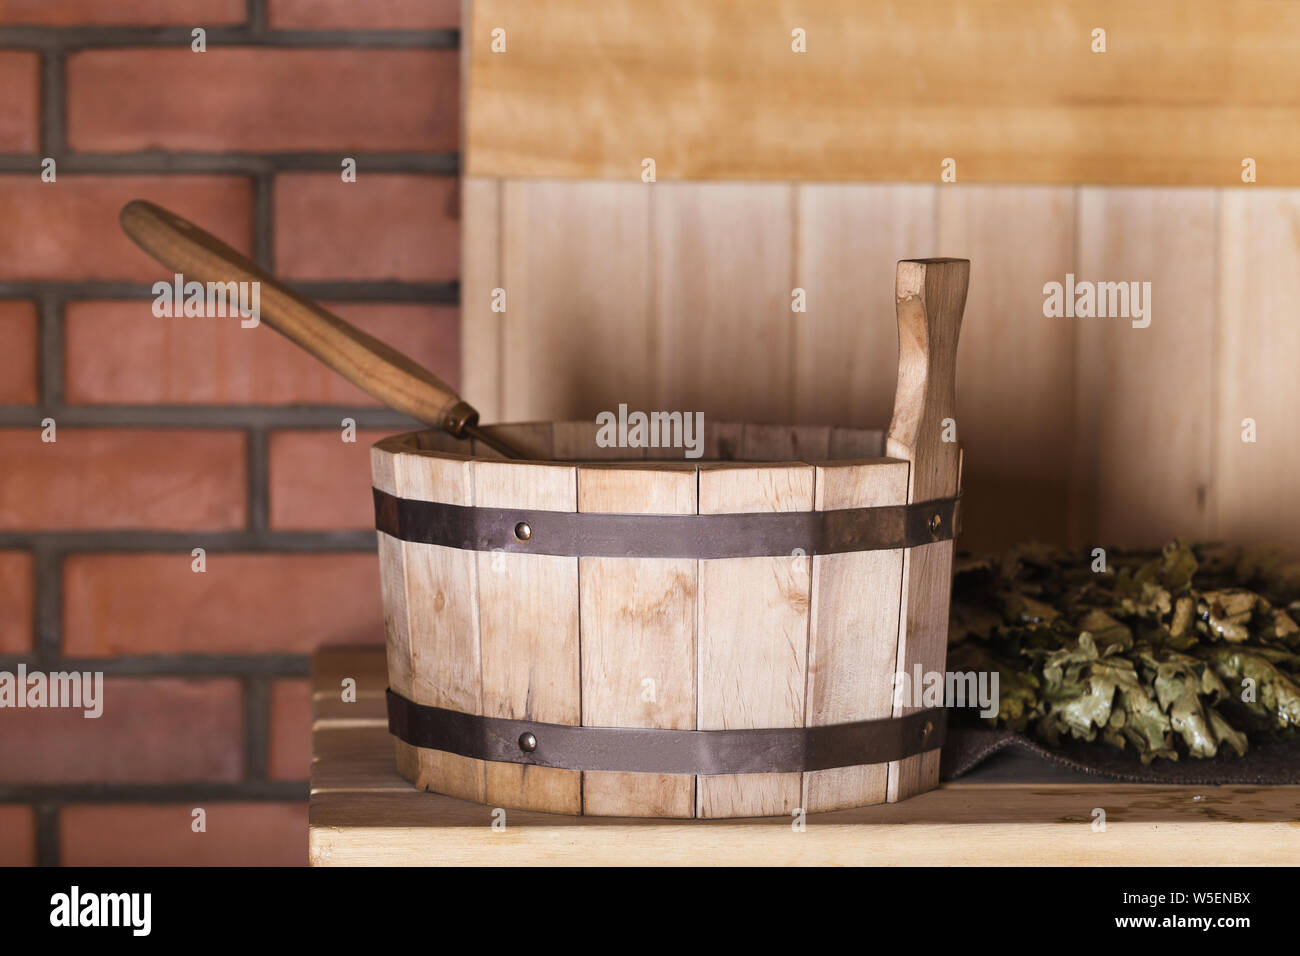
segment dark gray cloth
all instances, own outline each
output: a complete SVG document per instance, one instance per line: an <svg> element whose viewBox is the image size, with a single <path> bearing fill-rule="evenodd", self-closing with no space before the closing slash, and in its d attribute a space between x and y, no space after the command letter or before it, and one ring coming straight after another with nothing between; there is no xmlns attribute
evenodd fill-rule
<svg viewBox="0 0 1300 956"><path fill-rule="evenodd" d="M1252 746L1245 756L1239 757L1232 753L1212 759L1181 758L1177 761L1158 760L1145 767L1135 755L1106 746L1075 742L1053 750L1014 731L950 727L942 749L941 776L946 780L960 778L996 755L1011 752L1032 757L1054 766L1112 780L1139 783L1199 785L1250 784L1264 785L1300 784L1300 740L1278 741Z"/></svg>

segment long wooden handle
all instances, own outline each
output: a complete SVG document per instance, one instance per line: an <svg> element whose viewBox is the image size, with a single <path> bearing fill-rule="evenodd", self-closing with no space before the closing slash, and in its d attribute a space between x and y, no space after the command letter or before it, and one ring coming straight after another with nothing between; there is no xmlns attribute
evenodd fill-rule
<svg viewBox="0 0 1300 956"><path fill-rule="evenodd" d="M900 260L896 276L896 307L899 332L899 366L894 411L887 438L887 455L912 462L909 501L920 501L956 494L959 481L960 448L956 441L955 375L958 340L967 292L970 264L966 259Z"/></svg>
<svg viewBox="0 0 1300 956"><path fill-rule="evenodd" d="M212 235L170 211L149 202L138 200L126 204L119 217L125 233L149 254L189 282L258 282L260 298L260 320L278 331L362 389L395 410L459 436L476 424L478 413L441 380L414 361L286 287L278 279Z"/></svg>

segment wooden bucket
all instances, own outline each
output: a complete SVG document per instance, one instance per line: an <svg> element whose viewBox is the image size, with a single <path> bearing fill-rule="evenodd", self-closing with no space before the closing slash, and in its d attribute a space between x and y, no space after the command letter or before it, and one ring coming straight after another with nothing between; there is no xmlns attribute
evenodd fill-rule
<svg viewBox="0 0 1300 956"><path fill-rule="evenodd" d="M943 671L962 455L955 441L954 364L969 267L967 260L907 260L898 265L897 305L900 357L894 415L887 433L856 428L705 423L701 458L686 460L681 447L600 448L594 420L487 426L535 458L518 462L431 430L381 440L372 451L389 673L389 715L401 774L422 788L500 807L595 815L719 818L817 812L903 799L937 785L944 712L895 699L895 673Z"/></svg>

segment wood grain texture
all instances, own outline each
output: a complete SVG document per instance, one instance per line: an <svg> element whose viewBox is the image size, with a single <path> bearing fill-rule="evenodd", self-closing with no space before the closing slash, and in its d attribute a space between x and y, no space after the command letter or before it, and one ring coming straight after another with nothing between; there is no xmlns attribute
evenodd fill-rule
<svg viewBox="0 0 1300 956"><path fill-rule="evenodd" d="M1203 538L1210 533L1212 481L1211 466L1215 400L1216 230L1217 198L1213 190L1085 189L1080 190L1078 280L1151 283L1151 326L1137 329L1128 318L1075 318L1077 349L1076 444L1072 465L1077 486L1072 514L1078 525L1071 537L1090 547L1101 545L1158 545L1173 537Z"/></svg>
<svg viewBox="0 0 1300 956"><path fill-rule="evenodd" d="M959 445L945 433L949 423L956 420L955 376L957 348L971 265L964 259L901 260L897 265L896 306L900 346L894 409L886 441L887 456L911 461L909 501L920 501L954 494Z"/></svg>
<svg viewBox="0 0 1300 956"><path fill-rule="evenodd" d="M502 440L530 460L551 460L554 456L554 431L552 422L530 422L482 426L483 431ZM473 456L492 459L501 459L505 457L479 440L472 440Z"/></svg>
<svg viewBox="0 0 1300 956"><path fill-rule="evenodd" d="M899 625L900 643L897 655L898 670L912 675L919 664L922 673L943 673L945 668L954 547L954 543L950 540L920 546L905 552L903 561L902 612ZM936 787L939 780L940 750L935 749L889 764L888 799L892 803ZM894 705L894 716L902 716L921 708L908 704L901 706Z"/></svg>
<svg viewBox="0 0 1300 956"><path fill-rule="evenodd" d="M696 729L696 561L684 559L579 558L581 615L582 725L587 726L653 727L672 729ZM697 509L697 474L695 466L663 462L636 468L581 465L577 468L578 511L641 514L694 514ZM586 815L689 817L694 814L694 777L687 775L588 772L583 774L583 808Z"/></svg>
<svg viewBox="0 0 1300 956"><path fill-rule="evenodd" d="M887 455L910 462L908 503L954 495L959 490L961 455L959 444L945 435L945 422L956 418L955 371L957 349L968 284L970 262L959 259L902 261L898 265L896 296L900 346L897 398L886 442ZM904 551L898 659L899 669L911 674L918 665L923 672L944 672L954 543L948 539ZM893 803L938 785L939 751L933 750L889 764L888 799ZM920 708L895 702L894 717L902 716Z"/></svg>
<svg viewBox="0 0 1300 956"><path fill-rule="evenodd" d="M843 810L809 817L804 833L792 833L788 817L725 821L673 821L565 816L527 812L509 813L505 834L492 830L488 808L438 795L372 789L314 794L309 809L309 857L315 866L426 866L431 858L446 866L1071 866L1289 866L1295 860L1294 806L1300 797L1297 787L1183 789L1153 786L1040 784L1020 787L947 785L902 803ZM384 733L379 727L365 741L323 740L332 761L336 750L361 751ZM1099 805L1108 811L1106 834L1090 831L1091 810Z"/></svg>
<svg viewBox="0 0 1300 956"><path fill-rule="evenodd" d="M685 459L682 448L601 447L594 442L599 428L592 420L487 425L482 429L512 444L528 456L527 460L545 463L568 462L668 461L689 464L712 461L807 461L872 459L881 457L885 439L884 430L816 425L756 424L705 421L701 459ZM439 431L424 431L391 438L379 444L395 453L412 449L444 451L457 456L471 450L474 457L500 461L505 457L477 441L464 442Z"/></svg>
<svg viewBox="0 0 1300 956"><path fill-rule="evenodd" d="M504 223L503 282L507 297L499 359L499 382L494 386L480 375L473 383L490 393L494 388L502 394L500 413L508 421L590 416L626 401L631 408L647 408L651 397L650 366L646 359L651 333L649 317L650 188L640 183L511 182L504 183L502 218Z"/></svg>
<svg viewBox="0 0 1300 956"><path fill-rule="evenodd" d="M315 708L309 825L310 859L314 865L448 865L796 865L1206 865L1289 864L1300 850L1294 820L1300 787L1167 787L1113 784L949 784L901 803L810 815L803 833L793 833L790 816L706 822L570 816L526 811L508 812L505 833L492 829L493 807L411 789L393 768L383 702L384 652L328 649L314 655L312 668ZM336 699L340 675L357 675L359 695L346 720L325 716L321 702ZM1107 810L1107 833L1092 832L1092 807Z"/></svg>
<svg viewBox="0 0 1300 956"><path fill-rule="evenodd" d="M845 428L836 427L831 429L829 450L831 460L845 460L875 458L882 456L884 445L884 431L879 429Z"/></svg>
<svg viewBox="0 0 1300 956"><path fill-rule="evenodd" d="M477 553L480 646L484 715L571 725L581 724L578 586L578 558L571 557L500 552ZM475 502L481 507L576 511L577 502L576 472L573 466L481 460L474 465ZM561 813L582 812L581 772L490 761L486 763L486 801L493 805Z"/></svg>
<svg viewBox="0 0 1300 956"><path fill-rule="evenodd" d="M1076 331L1081 320L1043 317L1043 286L1050 281L1062 282L1075 268L1075 190L1069 188L956 185L938 187L938 254L972 258L971 280L957 362L958 434L962 443L976 451L963 490L964 538L978 548L1004 548L1028 540L1064 543L1071 481Z"/></svg>
<svg viewBox="0 0 1300 956"><path fill-rule="evenodd" d="M383 598L389 682L395 691L409 697L411 690L411 656L408 618L406 604L406 582L402 551L403 541L377 531L380 568L380 579ZM389 439L371 447L372 480L373 488L395 496L400 495L397 476L397 460L404 447L400 442Z"/></svg>
<svg viewBox="0 0 1300 956"><path fill-rule="evenodd" d="M796 285L806 291L808 312L795 315L793 421L883 427L889 418L894 396L897 361L897 329L892 307L896 261L932 253L935 248L935 186L812 184L797 187Z"/></svg>
<svg viewBox="0 0 1300 956"><path fill-rule="evenodd" d="M740 459L753 462L821 461L830 458L830 427L825 425L794 425L746 424L743 430Z"/></svg>
<svg viewBox="0 0 1300 956"><path fill-rule="evenodd" d="M1300 184L1300 6L1280 0L1120 2L941 0L918 11L889 0L838 0L799 10L777 0L673 0L655 7L558 0L543 10L518 0L480 0L466 28L468 182L488 184L465 192L466 225L506 215L490 189L563 189L572 207L555 212L563 224L525 230L512 257L526 262L540 241L576 233L581 251L614 187L646 199L643 239L572 254L541 251L539 262L562 262L578 272L557 279L543 269L511 277L516 293L539 281L549 302L565 302L565 286L621 289L614 324L629 333L583 352L588 367L642 363L608 390L610 408L627 391L648 388L650 408L701 408L713 419L882 426L893 379L893 326L882 313L890 259L935 253L973 259L969 330L959 363L960 433L972 449L962 546L982 550L1029 539L1078 545L1154 543L1171 536L1241 535L1244 541L1286 540L1291 445L1239 447L1242 402L1276 418L1292 401L1283 352L1256 343L1290 340L1288 275L1293 274L1293 195L1274 187ZM1153 280L1158 326L1126 335L1096 319L1041 317L1043 283L1069 273L1083 280ZM515 417L588 415L591 391L513 377ZM499 341L494 356L466 369L466 395L506 389L507 344ZM568 304L525 323L528 342L565 341L570 334ZM506 56L488 52L492 26L506 27L512 40ZM785 285L806 289L808 313L790 313ZM1241 185L1244 156L1257 161L1260 185ZM1220 191L1128 189L1128 184L1221 187ZM938 182L943 157L957 160L957 183ZM790 51L792 26L807 30L808 53ZM1279 239L1267 248L1242 232L1245 223ZM1107 28L1108 52L1091 53L1092 29ZM639 181L646 156L656 159L657 183ZM483 284L466 276L464 295Z"/></svg>
<svg viewBox="0 0 1300 956"><path fill-rule="evenodd" d="M792 187L774 184L655 184L654 189L654 238L655 408L702 411L708 420L788 421L793 397L790 355L797 315L791 311L792 271Z"/></svg>
<svg viewBox="0 0 1300 956"><path fill-rule="evenodd" d="M502 367L507 340L506 325L510 300L506 295L506 312L493 311L494 290L504 288L502 256L505 239L501 231L504 184L497 180L464 177L461 182L461 285L460 304L461 326L461 380L466 393L474 396L473 402L484 422L501 421L505 400Z"/></svg>
<svg viewBox="0 0 1300 956"><path fill-rule="evenodd" d="M886 283L894 253L934 241L932 187L804 187L798 191L775 184L668 185L664 184L506 183L499 208L487 189L466 191L466 220L501 218L510 226L501 237L509 280L507 319L512 335L500 337L491 321L483 327L485 349L497 349L497 360L475 359L483 377L466 387L469 395L509 388L531 415L585 416L625 401L632 408L705 412L705 458L728 457L732 414L752 421L791 421L834 410L833 421L884 423L894 380L895 324L885 316L889 301ZM622 209L643 193L649 196L644 226L650 253L641 259L638 244L607 243L611 202ZM580 423L556 424L565 458L636 457L566 433L587 428ZM562 374L541 374L546 366L567 368L574 362L610 380L590 392L606 399L586 401ZM574 309L602 311L612 297L618 298L605 338L573 323ZM792 313L790 294L798 281L811 297L810 313ZM580 338L580 352L552 362L544 357ZM466 299L489 301L490 288L473 289L466 278ZM635 394L646 381L656 399L638 406ZM652 367L629 377L621 371L628 360ZM529 364L520 375L507 371L515 360ZM671 459L664 450L649 450L647 457ZM828 366L820 376L815 363L825 358ZM649 316L648 326L638 326L637 314ZM880 311L862 306L874 297Z"/></svg>
<svg viewBox="0 0 1300 956"><path fill-rule="evenodd" d="M810 561L807 555L709 560L699 562L698 681L698 727L702 730L803 726L809 626ZM811 511L814 499L814 467L793 462L785 466L705 465L699 469L699 513ZM698 776L696 813L700 818L787 815L801 806L801 773L767 773Z"/></svg>
<svg viewBox="0 0 1300 956"><path fill-rule="evenodd" d="M412 701L472 713L482 713L476 556L473 552L430 544L403 542L412 669ZM472 460L409 451L396 459L397 484L403 498L460 505L474 505ZM485 770L483 761L420 748L418 787L476 801L484 800Z"/></svg>
<svg viewBox="0 0 1300 956"><path fill-rule="evenodd" d="M1093 546L1242 532L1245 541L1287 540L1274 516L1290 507L1279 478L1252 485L1251 473L1285 476L1292 468L1286 445L1239 449L1241 413L1226 419L1231 393L1282 376L1270 389L1289 408L1284 351L1257 342L1288 341L1285 276L1290 275L1293 192L1252 186L1233 191L953 185L935 186L938 252L975 256L965 341L958 359L959 434L972 448L963 546L980 550L1029 539ZM706 415L706 458L716 458L743 421L788 421L826 415L822 422L876 422L894 373L887 358L870 357L867 345L839 348L867 336L892 355L894 335L867 305L869 262L851 268L819 234L870 244L873 209L895 230L911 199L856 199L866 187L845 187L843 216L834 212L835 186L800 186L792 210L774 207L778 231L805 237L794 245L794 271L809 293L809 314L793 314L793 350L770 349L761 362L721 354L744 330L725 314L720 332L697 332L713 315L688 321L659 347L664 354L717 339L718 356L691 373L700 379L690 398L733 410L732 415ZM1063 281L1068 272L1081 281L1151 281L1157 313L1152 328L1125 330L1120 320L1043 317L1044 282ZM645 273L687 286L677 293L642 282L645 315L655 313L654 298L693 303L707 265L668 274L647 259ZM725 245L712 254L732 262L734 287L771 280L763 257L738 257ZM827 356L852 353L849 373L831 356L819 378L800 335L812 337ZM1242 232L1245 222L1279 241L1265 249ZM663 400L646 408L686 408L651 375ZM793 381L792 405L778 408L769 381L780 390ZM529 332L539 338L565 319L557 312ZM878 191L930 192L930 187L881 186ZM843 436L832 431L832 457L841 457ZM1222 456L1237 451L1255 453L1251 461ZM784 299L770 316L787 315ZM731 190L734 183L698 186ZM1219 503L1216 488L1233 499Z"/></svg>
<svg viewBox="0 0 1300 956"><path fill-rule="evenodd" d="M918 6L887 0L833 0L795 8L783 0L671 0L651 5L583 0L554 0L542 6L522 0L479 0L467 42L470 52L466 154L470 176L638 179L644 156L656 159L659 181L703 179L937 182L943 157L956 158L959 182L1238 184L1243 154L1254 156L1272 183L1300 185L1300 7L1284 0L1169 0L1023 3L1018 0L943 0ZM494 25L508 31L508 53L492 54L489 33ZM1092 29L1107 29L1107 52L1092 53ZM792 53L792 28L806 30L806 53Z"/></svg>
<svg viewBox="0 0 1300 956"><path fill-rule="evenodd" d="M575 421L556 421L553 426L553 452L556 460L573 461L628 460L637 460L646 458L646 449L620 447L616 445L603 447L597 444L599 428L593 417Z"/></svg>
<svg viewBox="0 0 1300 956"><path fill-rule="evenodd" d="M805 727L892 717L893 679L896 669L903 557L902 549L813 556L812 560L811 605L808 649ZM816 467L815 509L819 511L906 504L909 464L883 458L873 462L823 464ZM805 772L801 807L811 813L884 802L887 794L888 763Z"/></svg>
<svg viewBox="0 0 1300 956"><path fill-rule="evenodd" d="M377 531L381 592L386 643L387 686L409 699L413 699L412 653L407 598L407 583L403 541ZM398 440L386 439L371 448L372 481L375 488L395 496L400 494L397 475L397 461L405 446ZM411 781L419 778L419 758L417 749L394 736L393 744L399 768Z"/></svg>
<svg viewBox="0 0 1300 956"><path fill-rule="evenodd" d="M1231 542L1293 545L1300 537L1300 512L1293 506L1300 458L1296 419L1300 406L1300 375L1297 370L1300 353L1300 323L1296 319L1296 303L1300 301L1300 192L1254 189L1222 192L1218 243L1220 270L1216 359L1211 373L1220 385L1212 425L1215 470L1213 535ZM1243 442L1243 421L1248 418L1255 420L1256 442Z"/></svg>

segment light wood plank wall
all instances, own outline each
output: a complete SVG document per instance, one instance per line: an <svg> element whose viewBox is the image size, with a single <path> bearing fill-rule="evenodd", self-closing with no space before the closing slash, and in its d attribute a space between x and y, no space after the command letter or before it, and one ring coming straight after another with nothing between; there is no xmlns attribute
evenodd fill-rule
<svg viewBox="0 0 1300 956"><path fill-rule="evenodd" d="M464 16L467 65L462 299L464 392L490 422L580 418L618 407L703 411L708 419L887 426L898 358L892 284L896 259L948 255L973 261L958 367L958 422L966 453L963 547L991 548L1031 539L1080 545L1156 543L1175 536L1290 545L1300 540L1300 511L1291 504L1300 448L1300 3L1271 0L1096 0L942 0L921 5L884 0L629 2L477 0ZM1138 330L1122 319L1043 317L1044 282L1079 280L1152 282L1152 325ZM790 54L791 27L807 29L808 54ZM940 159L956 157L958 182L939 184ZM1259 183L1241 184L1242 157L1257 160ZM492 29L507 29L508 54L491 54ZM641 159L656 157L658 182L641 183ZM1096 26L1107 29L1107 53L1089 50ZM806 290L807 313L791 312L792 289ZM492 311L493 289L507 290L506 312ZM1241 441L1244 418L1256 421L1256 443Z"/></svg>
<svg viewBox="0 0 1300 956"><path fill-rule="evenodd" d="M707 419L885 427L890 419L898 353L892 289L895 260L931 254L969 257L973 266L958 361L958 433L966 448L964 546L995 547L1029 539L1080 544L1141 544L1176 536L1287 544L1300 539L1300 511L1291 504L1300 457L1300 190L875 184L627 184L543 181L471 184L466 193L505 203L509 228L466 267L462 296L466 343L498 342L498 351L466 349L464 390L491 421L580 418L618 407L703 411ZM1125 319L1043 317L1043 285L1069 273L1080 279L1151 282L1152 325L1136 329ZM492 288L507 289L507 312L491 310ZM806 290L807 313L790 311L793 288ZM1256 420L1257 442L1242 442L1244 418Z"/></svg>
<svg viewBox="0 0 1300 956"><path fill-rule="evenodd" d="M661 0L476 0L463 28L473 81L465 124L465 168L470 176L620 180L639 176L643 157L655 158L659 180L935 181L943 158L956 158L959 180L969 182L1235 184L1245 155L1257 160L1262 182L1300 186L1300 4L1287 0ZM505 52L492 52L493 30L504 31ZM1096 29L1105 30L1106 52L1094 52ZM793 51L795 29L804 31L804 52Z"/></svg>

